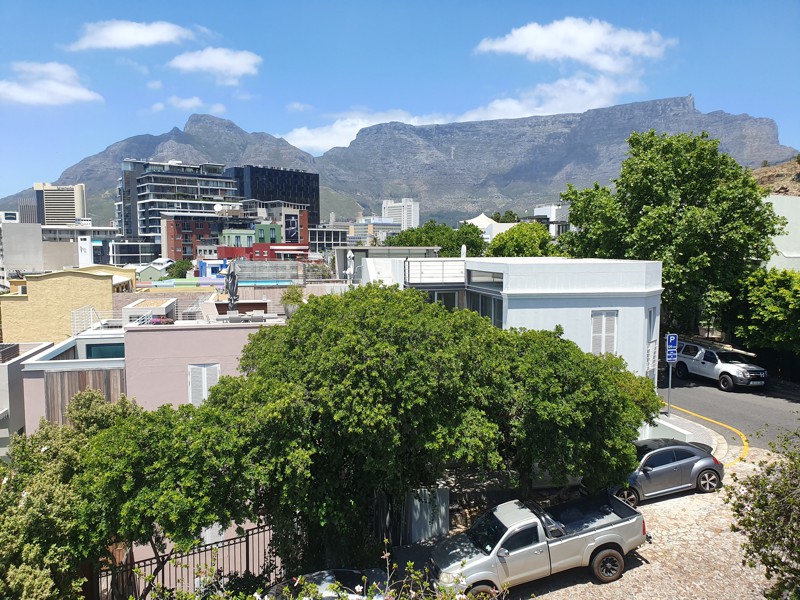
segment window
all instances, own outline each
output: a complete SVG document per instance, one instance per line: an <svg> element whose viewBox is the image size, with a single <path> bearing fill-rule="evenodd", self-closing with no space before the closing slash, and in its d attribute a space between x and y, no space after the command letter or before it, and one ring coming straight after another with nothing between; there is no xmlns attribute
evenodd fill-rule
<svg viewBox="0 0 800 600"><path fill-rule="evenodd" d="M510 552L514 552L538 542L538 528L534 525L514 534L503 543L503 547Z"/></svg>
<svg viewBox="0 0 800 600"><path fill-rule="evenodd" d="M655 468L661 467L675 462L674 451L671 449L667 449L653 454L645 460L644 466Z"/></svg>
<svg viewBox="0 0 800 600"><path fill-rule="evenodd" d="M684 355L688 357L695 357L699 352L699 347L694 345L689 344L685 344L680 350L680 354Z"/></svg>
<svg viewBox="0 0 800 600"><path fill-rule="evenodd" d="M592 311L591 320L591 329L592 343L591 350L593 354L615 353L616 349L616 335L618 311Z"/></svg>
<svg viewBox="0 0 800 600"><path fill-rule="evenodd" d="M695 454L688 450L676 448L674 450L676 461L681 461L693 458L695 458Z"/></svg>
<svg viewBox="0 0 800 600"><path fill-rule="evenodd" d="M189 388L189 402L195 406L200 406L207 397L210 389L218 382L220 374L220 364L196 364L188 366Z"/></svg>

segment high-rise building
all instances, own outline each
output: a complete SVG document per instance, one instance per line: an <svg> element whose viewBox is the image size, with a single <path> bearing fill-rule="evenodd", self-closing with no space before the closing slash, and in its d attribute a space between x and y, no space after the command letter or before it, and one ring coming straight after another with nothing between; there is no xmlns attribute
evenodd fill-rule
<svg viewBox="0 0 800 600"><path fill-rule="evenodd" d="M235 178L238 184L238 195L246 199L253 199L263 203L267 203L279 201L287 204L300 205L308 211L308 227L316 227L320 221L319 174L299 170L275 167L246 165L239 167L230 167L225 170L226 177Z"/></svg>
<svg viewBox="0 0 800 600"><path fill-rule="evenodd" d="M396 223L400 224L402 230L419 227L419 202L409 198L403 198L399 201L387 200L382 201L382 217L391 219Z"/></svg>
<svg viewBox="0 0 800 600"><path fill-rule="evenodd" d="M67 225L74 224L76 220L86 218L85 184L81 184L61 186L57 186L46 183L34 183L38 222L43 225Z"/></svg>

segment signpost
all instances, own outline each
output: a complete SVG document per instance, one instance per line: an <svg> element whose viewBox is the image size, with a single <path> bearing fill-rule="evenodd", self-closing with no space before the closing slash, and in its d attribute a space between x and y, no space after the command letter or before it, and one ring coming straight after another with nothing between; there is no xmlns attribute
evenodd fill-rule
<svg viewBox="0 0 800 600"><path fill-rule="evenodd" d="M670 395L671 391L672 369L672 365L677 362L677 355L678 335L673 333L668 333L666 336L666 358L668 365L668 386L667 397L668 401L667 416L670 416L671 410L671 402Z"/></svg>

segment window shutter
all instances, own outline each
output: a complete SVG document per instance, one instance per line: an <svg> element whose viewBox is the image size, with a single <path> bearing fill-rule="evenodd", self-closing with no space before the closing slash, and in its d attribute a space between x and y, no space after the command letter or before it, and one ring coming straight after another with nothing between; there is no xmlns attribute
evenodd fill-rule
<svg viewBox="0 0 800 600"><path fill-rule="evenodd" d="M208 396L209 389L219 381L220 371L220 364L202 364L200 365L189 365L189 402L198 408Z"/></svg>
<svg viewBox="0 0 800 600"><path fill-rule="evenodd" d="M605 331L603 347L603 352L615 353L616 326L616 312L607 312L605 315Z"/></svg>
<svg viewBox="0 0 800 600"><path fill-rule="evenodd" d="M593 354L602 354L602 347L603 313L592 313L592 329L591 352Z"/></svg>
<svg viewBox="0 0 800 600"><path fill-rule="evenodd" d="M595 354L610 353L615 353L616 349L616 337L617 311L593 311L591 315L592 322L591 353Z"/></svg>

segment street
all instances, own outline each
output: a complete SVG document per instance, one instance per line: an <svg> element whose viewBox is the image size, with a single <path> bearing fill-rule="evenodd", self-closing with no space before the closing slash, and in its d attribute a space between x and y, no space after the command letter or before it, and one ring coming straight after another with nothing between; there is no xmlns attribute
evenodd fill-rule
<svg viewBox="0 0 800 600"><path fill-rule="evenodd" d="M669 395L672 406L687 410L735 428L745 434L751 446L758 448L768 448L769 442L776 441L780 434L800 428L800 385L782 381L773 381L764 389L738 389L734 392L727 393L718 389L714 381L692 376L684 380L677 379L673 373L671 390ZM737 433L717 424L682 411L675 411L678 415L706 426L723 435L730 444L742 445ZM668 389L658 388L659 394L666 403Z"/></svg>

